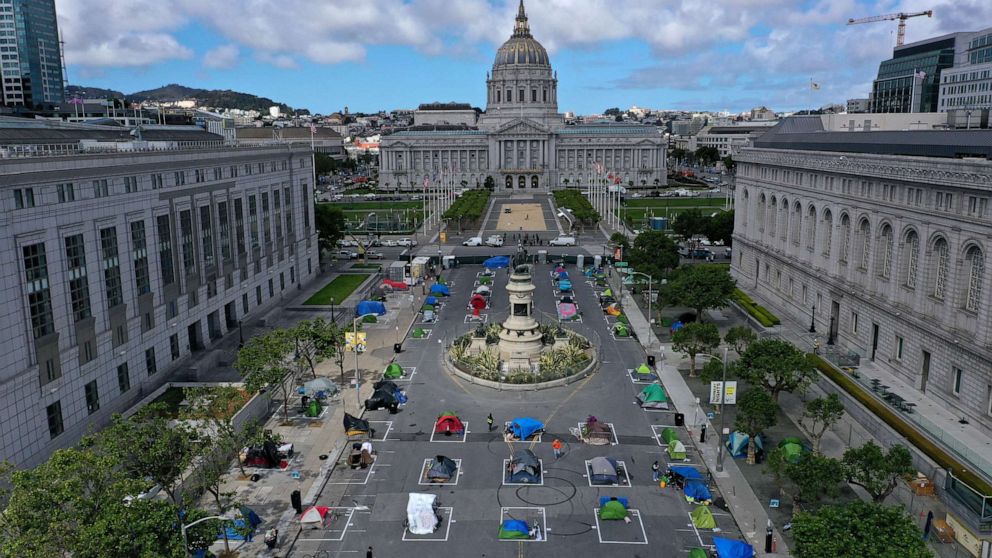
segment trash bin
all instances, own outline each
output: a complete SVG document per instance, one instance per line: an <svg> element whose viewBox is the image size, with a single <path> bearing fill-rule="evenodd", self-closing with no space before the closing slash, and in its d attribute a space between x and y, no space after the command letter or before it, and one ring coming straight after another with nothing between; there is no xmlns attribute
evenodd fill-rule
<svg viewBox="0 0 992 558"><path fill-rule="evenodd" d="M302 501L301 494L299 490L294 490L291 494L291 503L293 507L297 514L302 514L303 511L302 506Z"/></svg>
<svg viewBox="0 0 992 558"><path fill-rule="evenodd" d="M685 422L685 417L683 413L676 413L675 416L674 420L675 424L676 427L680 427L684 426Z"/></svg>
<svg viewBox="0 0 992 558"><path fill-rule="evenodd" d="M401 353L402 351L402 347L401 343L395 343L393 346L394 353Z"/></svg>
<svg viewBox="0 0 992 558"><path fill-rule="evenodd" d="M656 357L653 355L648 355L647 358L647 362L648 366L653 367L651 368L655 367L656 363Z"/></svg>

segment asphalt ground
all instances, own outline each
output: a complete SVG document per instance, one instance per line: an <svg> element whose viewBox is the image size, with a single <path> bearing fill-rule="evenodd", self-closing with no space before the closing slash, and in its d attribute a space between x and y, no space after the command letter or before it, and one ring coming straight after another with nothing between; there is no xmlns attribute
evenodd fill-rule
<svg viewBox="0 0 992 558"><path fill-rule="evenodd" d="M359 556L371 545L376 558L406 558L412 556L581 556L610 557L685 556L690 548L710 544L715 532L694 530L688 514L695 506L686 503L681 493L671 488L661 490L651 479L651 464L658 459L664 467L667 461L656 435L665 425L674 425L674 412L643 412L633 401L642 386L634 384L626 372L646 359L637 341L612 338L592 288L571 265L567 268L573 279L583 322L567 325L592 341L601 361L598 373L569 386L541 391L511 392L485 388L456 379L440 367L442 352L451 340L469 330L466 305L482 267L467 266L444 272L452 291L435 324L420 326L431 330L428 339L407 339L396 360L414 375L401 383L411 400L393 416L385 410L365 413L377 432L375 447L377 458L370 470L335 467L318 503L334 508L325 529L305 529L293 550L292 557ZM444 520L435 534L424 536L411 535L404 527L408 494L412 492L438 494ZM542 486L504 486L502 465L515 449L531 448L544 464ZM537 418L547 429L539 442L506 444L499 432L487 432L486 417L491 412L498 426L518 416ZM626 464L631 487L590 487L585 462L596 456L610 456ZM618 445L588 447L568 433L591 414L614 426ZM554 321L556 295L550 278L551 264L535 266L535 306L541 321ZM499 541L497 535L501 520L512 516L540 524L547 538L542 542ZM446 485L421 485L425 462L438 454L461 461L456 482ZM597 521L594 511L601 496L627 497L637 513L630 523ZM452 410L469 424L463 441L431 436L437 415ZM486 320L498 323L507 317L506 271L499 271ZM739 538L732 516L712 506L718 527L730 538ZM556 462L550 445L556 437L564 443L564 456ZM683 427L680 436L689 448L689 464L700 463Z"/></svg>

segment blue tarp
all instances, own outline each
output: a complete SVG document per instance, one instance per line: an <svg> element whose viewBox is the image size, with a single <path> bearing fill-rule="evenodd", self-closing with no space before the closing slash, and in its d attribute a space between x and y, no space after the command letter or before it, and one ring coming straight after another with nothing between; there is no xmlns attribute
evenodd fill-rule
<svg viewBox="0 0 992 558"><path fill-rule="evenodd" d="M624 507L629 509L629 503L627 497L619 497L601 496L599 499L599 507L602 508L605 504L607 502L614 498L621 503Z"/></svg>
<svg viewBox="0 0 992 558"><path fill-rule="evenodd" d="M484 267L491 269L496 269L509 267L510 263L510 256L497 256L488 259L483 262Z"/></svg>
<svg viewBox="0 0 992 558"><path fill-rule="evenodd" d="M562 271L558 273L558 279L561 280L569 280L569 276L567 272L566 271Z"/></svg>
<svg viewBox="0 0 992 558"><path fill-rule="evenodd" d="M431 288L431 295L435 294L441 296L450 296L450 291L447 285L440 284L434 284Z"/></svg>
<svg viewBox="0 0 992 558"><path fill-rule="evenodd" d="M685 496L699 502L701 502L712 499L712 496L705 484L699 481L691 481L686 483L684 490Z"/></svg>
<svg viewBox="0 0 992 558"><path fill-rule="evenodd" d="M508 519L503 521L502 530L507 531L514 531L523 533L529 536L529 527L527 523L522 520Z"/></svg>
<svg viewBox="0 0 992 558"><path fill-rule="evenodd" d="M434 306L438 304L438 300L436 297L432 296L428 296L425 300L425 304L431 305Z"/></svg>
<svg viewBox="0 0 992 558"><path fill-rule="evenodd" d="M252 509L243 506L240 510L242 517L226 523L225 532L226 530L228 540L250 540L254 533L257 527L263 521ZM224 535L222 533L218 535L218 539L223 539Z"/></svg>
<svg viewBox="0 0 992 558"><path fill-rule="evenodd" d="M510 424L510 430L518 439L522 440L526 439L536 432L544 428L543 424L535 419L523 417L525 418L515 418Z"/></svg>
<svg viewBox="0 0 992 558"><path fill-rule="evenodd" d="M572 285L570 281L566 279L564 279L560 281L558 286L560 291L564 292L571 291L572 287Z"/></svg>
<svg viewBox="0 0 992 558"><path fill-rule="evenodd" d="M726 539L718 537L714 537L713 542L719 558L753 558L755 554L752 546L741 541Z"/></svg>
<svg viewBox="0 0 992 558"><path fill-rule="evenodd" d="M702 476L698 470L692 467L686 466L673 466L669 468L672 472L682 477L687 480L701 480Z"/></svg>
<svg viewBox="0 0 992 558"><path fill-rule="evenodd" d="M381 302L373 301L361 301L356 307L355 312L357 316L368 314L385 315L386 311L385 305Z"/></svg>

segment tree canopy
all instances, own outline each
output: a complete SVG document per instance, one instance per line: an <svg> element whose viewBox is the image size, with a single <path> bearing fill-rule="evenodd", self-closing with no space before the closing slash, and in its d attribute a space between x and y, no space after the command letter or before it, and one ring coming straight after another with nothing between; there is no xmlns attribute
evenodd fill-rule
<svg viewBox="0 0 992 558"><path fill-rule="evenodd" d="M734 230L734 224L735 214L733 210L728 211L720 211L712 216L704 217L703 229L708 239L713 242L722 242L728 246L732 244L732 237Z"/></svg>
<svg viewBox="0 0 992 558"><path fill-rule="evenodd" d="M800 422L810 435L813 442L813 449L814 453L820 454L820 443L825 432L843 416L844 407L836 393L832 393L826 397L813 399L808 401Z"/></svg>
<svg viewBox="0 0 992 558"><path fill-rule="evenodd" d="M814 504L825 496L835 497L839 494L841 485L844 481L844 468L839 460L810 453L801 455L799 462L786 464L784 468L785 475L797 488L796 499L804 503Z"/></svg>
<svg viewBox="0 0 992 558"><path fill-rule="evenodd" d="M912 457L908 449L901 445L893 445L887 453L879 446L870 441L858 448L851 448L845 451L843 461L848 482L863 488L870 494L874 502L881 503L895 489L900 477L915 472L912 462Z"/></svg>
<svg viewBox="0 0 992 558"><path fill-rule="evenodd" d="M774 338L766 338L753 342L738 360L740 376L750 382L765 387L777 403L781 391L803 391L817 376L816 370L804 354L787 341Z"/></svg>
<svg viewBox="0 0 992 558"><path fill-rule="evenodd" d="M742 393L737 400L737 413L734 425L736 430L749 435L747 463L754 464L755 460L755 437L768 428L775 425L777 421L778 406L776 401L766 392L759 388L750 388Z"/></svg>
<svg viewBox="0 0 992 558"><path fill-rule="evenodd" d="M814 512L798 512L793 520L794 543L791 549L797 558L931 558L932 554L926 545L921 533L912 520L900 507L886 507L878 504L858 501L839 505L825 506Z"/></svg>
<svg viewBox="0 0 992 558"><path fill-rule="evenodd" d="M634 240L633 244L627 251L625 257L632 267L638 271L649 275L657 282L668 276L679 264L678 248L672 239L662 232L653 230L641 233Z"/></svg>
<svg viewBox="0 0 992 558"><path fill-rule="evenodd" d="M750 344L757 340L757 334L749 326L733 326L727 330L724 340L728 345L732 346L735 352L740 356L748 348Z"/></svg>
<svg viewBox="0 0 992 558"><path fill-rule="evenodd" d="M332 204L315 204L315 223L318 235L318 240L321 250L330 250L334 248L337 240L343 238L345 227L345 219L343 211L340 207Z"/></svg>
<svg viewBox="0 0 992 558"><path fill-rule="evenodd" d="M685 325L672 334L672 346L673 350L685 353L690 357L690 376L696 376L696 355L709 351L717 347L721 340L718 328L713 324L705 324L698 322L694 322Z"/></svg>
<svg viewBox="0 0 992 558"><path fill-rule="evenodd" d="M244 378L245 389L256 394L271 385L275 386L282 392L284 403L283 408L284 420L288 421L289 393L289 380L295 369L290 360L290 354L294 348L291 335L285 330L278 329L253 337L238 351L234 366Z"/></svg>
<svg viewBox="0 0 992 558"><path fill-rule="evenodd" d="M703 310L711 308L722 308L728 306L736 285L726 266L705 264L682 266L664 289L663 296L672 303L689 307L696 311L697 320L703 321Z"/></svg>
<svg viewBox="0 0 992 558"><path fill-rule="evenodd" d="M671 225L673 231L684 238L688 239L696 235L706 235L708 231L709 221L709 217L703 214L701 210L697 208L691 208L678 213Z"/></svg>

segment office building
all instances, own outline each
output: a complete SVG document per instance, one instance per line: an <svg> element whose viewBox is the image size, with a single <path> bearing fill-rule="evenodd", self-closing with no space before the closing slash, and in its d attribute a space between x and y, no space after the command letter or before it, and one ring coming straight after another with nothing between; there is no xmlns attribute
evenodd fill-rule
<svg viewBox="0 0 992 558"><path fill-rule="evenodd" d="M941 73L939 112L954 111L971 112L977 116L976 111L987 111L992 108L992 28L988 28L970 35L966 41L962 41L953 67L945 70Z"/></svg>
<svg viewBox="0 0 992 558"><path fill-rule="evenodd" d="M883 61L880 65L877 77L873 83L870 99L870 112L879 113L936 112L938 108L939 90L942 71L953 67L957 48L967 40L969 33L954 33L895 47L892 59Z"/></svg>
<svg viewBox="0 0 992 558"><path fill-rule="evenodd" d="M854 99L848 99L846 103L846 109L847 113L867 113L870 109L870 99L864 98L856 98Z"/></svg>
<svg viewBox="0 0 992 558"><path fill-rule="evenodd" d="M54 0L0 0L0 101L0 105L11 107L24 107L36 109L50 109L64 102L64 82L60 41Z"/></svg>

